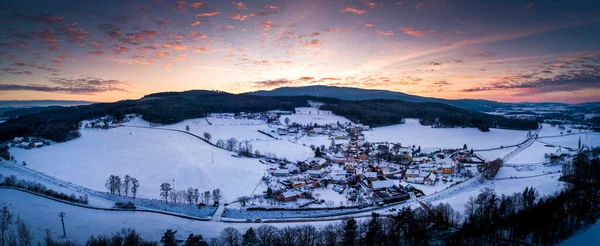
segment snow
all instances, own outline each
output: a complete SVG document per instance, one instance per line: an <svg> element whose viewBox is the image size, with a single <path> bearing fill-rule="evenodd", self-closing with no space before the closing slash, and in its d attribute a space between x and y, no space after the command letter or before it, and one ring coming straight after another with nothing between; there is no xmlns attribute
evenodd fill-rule
<svg viewBox="0 0 600 246"><path fill-rule="evenodd" d="M311 124L326 125L324 124L336 123L338 122L342 124L351 121L344 117L335 115L330 111L324 111L317 108L307 107L300 107L295 109L296 114L288 115L284 115L280 117L281 124L285 124L285 118L290 118L290 124L295 122L302 125Z"/></svg>
<svg viewBox="0 0 600 246"><path fill-rule="evenodd" d="M134 228L144 239L159 241L164 232L168 229L177 230L177 238L183 240L191 233L200 233L205 238L218 237L222 230L227 227L234 227L244 233L250 226L255 228L263 224L243 223L223 223L212 221L199 221L152 213L143 212L109 211L94 210L72 206L14 190L0 190L0 206L7 205L15 217L20 216L28 226L34 237L34 242L43 241L45 229L50 229L54 239L59 241L74 240L78 244L82 244L92 235L117 233L122 228ZM57 216L58 212L65 212L65 224L68 238L63 238L61 224ZM277 223L269 224L280 228L304 224L296 221L295 223ZM333 221L326 221L322 222L310 222L310 224L318 227L337 222Z"/></svg>
<svg viewBox="0 0 600 246"><path fill-rule="evenodd" d="M592 147L600 146L600 133L596 132L588 132L588 133L568 135L555 137L541 138L538 141L558 146L567 147L577 149L579 143L579 139L581 139L581 144Z"/></svg>
<svg viewBox="0 0 600 246"><path fill-rule="evenodd" d="M488 161L491 161L499 158L501 159L517 148L518 147L509 147L505 148L486 151L475 151L474 153L480 155Z"/></svg>
<svg viewBox="0 0 600 246"><path fill-rule="evenodd" d="M486 149L517 144L522 142L527 139L527 131L508 130L500 129L492 129L488 132L482 132L476 128L433 128L429 126L422 126L417 119L406 119L404 124L399 124L390 126L375 128L371 131L364 132L365 138L370 142L388 142L401 143L404 145L415 145L423 147L460 148L466 143L468 148L479 149Z"/></svg>
<svg viewBox="0 0 600 246"><path fill-rule="evenodd" d="M464 212L464 207L470 197L475 197L485 188L493 188L498 195L510 195L519 192L523 192L526 187L533 187L539 192L540 196L552 195L564 188L565 184L558 180L561 174L554 174L550 175L547 175L536 177L520 179L511 179L487 181L483 184L480 184L477 188L464 191L447 198L435 201L434 205L441 203L448 203L455 209L462 213Z"/></svg>
<svg viewBox="0 0 600 246"><path fill-rule="evenodd" d="M201 137L206 132L210 133L212 137L210 141L215 143L220 139L225 141L230 138L234 138L240 142L246 140L250 142L254 150L258 150L262 155L273 156L280 158L285 158L291 161L300 161L315 155L310 148L300 145L295 144L285 140L275 139L259 132L259 130L270 134L277 137L276 133L270 132L278 128L267 124L261 120L241 119L236 119L212 117L203 118L186 120L175 124L162 126L159 128L181 130L185 130L188 125L191 133Z"/></svg>
<svg viewBox="0 0 600 246"><path fill-rule="evenodd" d="M516 167L511 166L501 167L494 179L502 179L515 178L537 176L546 175L558 173L561 171L561 165L545 166L547 165L534 165L530 166L514 166Z"/></svg>
<svg viewBox="0 0 600 246"><path fill-rule="evenodd" d="M509 163L540 163L545 162L544 154L549 153L555 153L558 149L555 147L548 147L543 143L538 142L534 142L533 144L516 155L512 158L507 161Z"/></svg>
<svg viewBox="0 0 600 246"><path fill-rule="evenodd" d="M159 188L161 183L175 181L175 189L198 188L203 191L221 188L224 199L229 200L242 195L249 195L260 180L266 167L256 159L232 157L230 152L213 147L194 137L182 133L153 129L121 127L107 130L83 129L81 137L68 142L31 150L12 148L11 152L19 162L26 160L28 167L92 189L103 191L106 179L111 175L118 175L122 177L127 174L140 180L139 197L159 198Z"/></svg>

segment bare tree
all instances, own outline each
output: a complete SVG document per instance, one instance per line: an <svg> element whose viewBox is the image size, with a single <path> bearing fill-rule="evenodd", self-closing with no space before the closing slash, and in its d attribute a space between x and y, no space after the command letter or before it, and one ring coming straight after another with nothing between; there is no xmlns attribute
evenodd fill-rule
<svg viewBox="0 0 600 246"><path fill-rule="evenodd" d="M126 198L128 195L130 185L131 181L131 177L128 175L127 174L124 178L123 185L123 189L125 193Z"/></svg>
<svg viewBox="0 0 600 246"><path fill-rule="evenodd" d="M190 187L190 188L187 189L186 195L186 199L191 206L194 200L194 189Z"/></svg>
<svg viewBox="0 0 600 246"><path fill-rule="evenodd" d="M220 148L225 148L225 142L221 139L220 139L216 142L216 146Z"/></svg>
<svg viewBox="0 0 600 246"><path fill-rule="evenodd" d="M114 194L113 195L117 193L120 195L121 181L120 177L115 175L111 175L106 182L105 187L109 190L110 194Z"/></svg>
<svg viewBox="0 0 600 246"><path fill-rule="evenodd" d="M257 233L257 236L260 241L260 245L267 246L269 246L274 245L277 237L278 229L273 226L269 225L263 225L256 229Z"/></svg>
<svg viewBox="0 0 600 246"><path fill-rule="evenodd" d="M219 202L222 196L221 192L219 188L218 188L212 191L212 197L214 202Z"/></svg>
<svg viewBox="0 0 600 246"><path fill-rule="evenodd" d="M114 176L116 177L114 181L115 188L118 193L119 196L121 196L121 188L122 182L120 177L118 176Z"/></svg>
<svg viewBox="0 0 600 246"><path fill-rule="evenodd" d="M194 190L193 188L193 199L195 204L198 204L198 201L200 197L199 189L195 188Z"/></svg>
<svg viewBox="0 0 600 246"><path fill-rule="evenodd" d="M19 238L20 246L30 246L31 244L32 238L31 233L29 229L26 225L24 221L19 217L17 217L16 223L18 238Z"/></svg>
<svg viewBox="0 0 600 246"><path fill-rule="evenodd" d="M246 206L246 204L251 198L247 196L240 196L242 197L238 197L238 201L243 205L241 206Z"/></svg>
<svg viewBox="0 0 600 246"><path fill-rule="evenodd" d="M169 193L169 197L172 203L177 203L178 197L178 191L174 190L173 190Z"/></svg>
<svg viewBox="0 0 600 246"><path fill-rule="evenodd" d="M161 187L161 194L160 192L161 197L164 197L166 203L168 203L167 197L168 199L169 195L169 194L172 189L170 183L166 182L162 184L161 183L160 189Z"/></svg>
<svg viewBox="0 0 600 246"><path fill-rule="evenodd" d="M137 192L139 188L139 181L135 178L131 178L131 190L133 198L134 199L136 198Z"/></svg>
<svg viewBox="0 0 600 246"><path fill-rule="evenodd" d="M235 246L239 245L239 242L241 237L241 233L236 229L232 227L227 227L221 232L220 239L227 245L231 246Z"/></svg>
<svg viewBox="0 0 600 246"><path fill-rule="evenodd" d="M203 194L203 200L204 204L208 205L210 201L211 196L211 192L209 191L205 191Z"/></svg>
<svg viewBox="0 0 600 246"><path fill-rule="evenodd" d="M205 133L204 131L203 136L205 139L206 140L210 142L210 141L212 137L212 135L210 133L206 132Z"/></svg>
<svg viewBox="0 0 600 246"><path fill-rule="evenodd" d="M233 138L229 138L228 140L227 138L226 145L226 149L230 151L234 151L236 146L238 142L237 139Z"/></svg>
<svg viewBox="0 0 600 246"><path fill-rule="evenodd" d="M189 125L186 125L185 129L188 133L190 130L190 129Z"/></svg>
<svg viewBox="0 0 600 246"><path fill-rule="evenodd" d="M0 212L0 245L3 246L5 245L5 237L10 225L12 224L12 215L9 210L7 206L3 206L2 210Z"/></svg>
<svg viewBox="0 0 600 246"><path fill-rule="evenodd" d="M323 227L320 233L321 238L321 242L328 246L333 246L337 245L341 235L340 232L340 228L331 224L328 225L324 227Z"/></svg>

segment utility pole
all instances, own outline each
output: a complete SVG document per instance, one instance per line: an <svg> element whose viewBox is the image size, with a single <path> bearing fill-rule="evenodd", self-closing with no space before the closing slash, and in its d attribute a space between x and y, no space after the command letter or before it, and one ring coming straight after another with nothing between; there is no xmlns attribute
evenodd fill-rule
<svg viewBox="0 0 600 246"><path fill-rule="evenodd" d="M175 181L173 177L172 181L173 185L171 186L173 187L172 190L175 190Z"/></svg>
<svg viewBox="0 0 600 246"><path fill-rule="evenodd" d="M66 237L66 233L64 221L65 214L64 212L60 212L59 215L59 216L61 220L63 232L63 237Z"/></svg>

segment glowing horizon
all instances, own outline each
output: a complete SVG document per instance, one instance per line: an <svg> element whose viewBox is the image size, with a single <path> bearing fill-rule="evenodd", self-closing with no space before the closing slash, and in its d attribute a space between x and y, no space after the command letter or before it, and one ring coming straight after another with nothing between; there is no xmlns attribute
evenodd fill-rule
<svg viewBox="0 0 600 246"><path fill-rule="evenodd" d="M0 23L0 100L78 100L105 102L140 98L145 95L162 91L215 90L237 93L286 87L325 85L396 91L419 96L453 99L482 99L506 102L559 102L574 103L600 101L600 29L599 3L560 1L545 2L515 1L483 2L431 0L417 1L349 0L319 1L270 0L266 1L104 1L98 2L46 1L22 1L2 4Z"/></svg>

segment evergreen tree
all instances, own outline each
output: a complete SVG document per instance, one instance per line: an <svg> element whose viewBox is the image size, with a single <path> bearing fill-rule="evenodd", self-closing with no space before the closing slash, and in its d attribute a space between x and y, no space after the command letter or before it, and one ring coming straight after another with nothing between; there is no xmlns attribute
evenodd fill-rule
<svg viewBox="0 0 600 246"><path fill-rule="evenodd" d="M170 229L168 229L164 234L160 241L163 245L164 246L177 246L175 235L177 232L176 230L174 231Z"/></svg>
<svg viewBox="0 0 600 246"><path fill-rule="evenodd" d="M374 245L377 243L381 233L380 230L381 230L379 220L379 214L375 213L372 213L372 217L368 224L368 230L366 234L366 244L370 246Z"/></svg>
<svg viewBox="0 0 600 246"><path fill-rule="evenodd" d="M203 246L208 245L204 240L203 242L203 238L199 233L198 235L190 234L184 243L183 246Z"/></svg>
<svg viewBox="0 0 600 246"><path fill-rule="evenodd" d="M347 219L349 220L344 221L344 225L343 230L344 230L343 235L343 245L347 246L351 246L355 245L356 238L357 236L357 230L358 228L356 220L353 218Z"/></svg>
<svg viewBox="0 0 600 246"><path fill-rule="evenodd" d="M258 245L259 241L255 232L253 228L251 226L244 234L242 237L242 245L247 246L251 246Z"/></svg>

